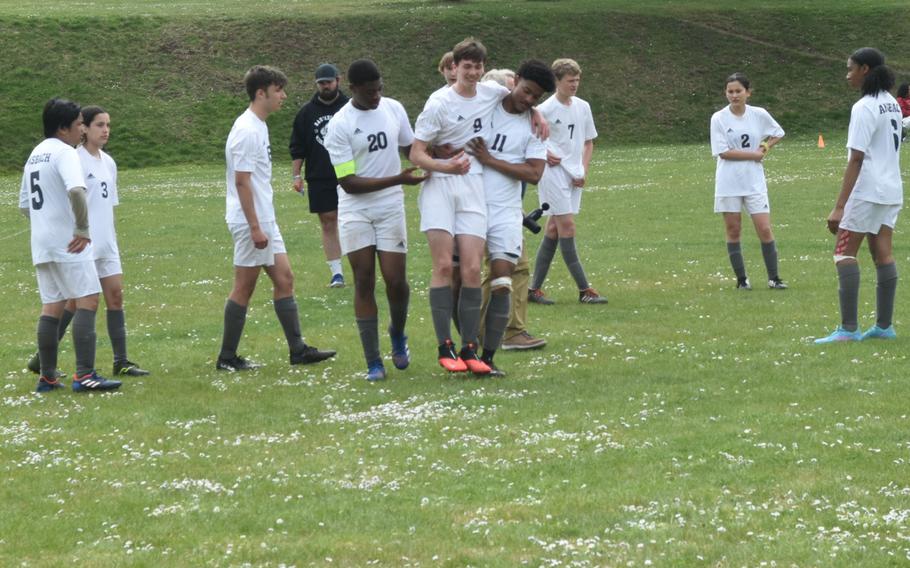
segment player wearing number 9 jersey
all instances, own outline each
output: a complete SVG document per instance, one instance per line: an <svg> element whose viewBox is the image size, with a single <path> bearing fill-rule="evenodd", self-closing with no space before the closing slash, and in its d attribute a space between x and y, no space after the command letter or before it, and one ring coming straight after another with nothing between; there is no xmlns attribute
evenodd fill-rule
<svg viewBox="0 0 910 568"><path fill-rule="evenodd" d="M891 339L896 336L892 323L895 294L898 276L892 250L893 230L903 202L903 192L899 158L901 143L901 113L899 105L889 92L895 81L894 74L885 64L884 54L873 48L862 48L852 53L847 62L847 81L850 86L861 91L863 97L852 106L847 143L848 163L834 208L827 219L828 229L836 235L834 258L838 273L841 324L833 333L815 341L821 343L872 339ZM876 269L877 278L876 297L876 323L862 334L858 328L858 299L860 276L856 255L866 236Z"/></svg>
<svg viewBox="0 0 910 568"><path fill-rule="evenodd" d="M20 209L29 217L31 226L31 248L42 304L37 330L40 375L36 390L40 393L62 388L57 369L58 327L67 300L75 300L76 311L73 321L73 335L76 358L76 373L72 387L74 391L116 389L121 382L108 380L95 373L95 315L100 287L93 260L82 168L74 147L81 138L82 114L78 104L62 99L53 99L44 106L43 119L45 140L34 149L25 164L20 195Z"/></svg>
<svg viewBox="0 0 910 568"><path fill-rule="evenodd" d="M729 260L737 278L737 289L749 291L751 286L746 275L741 248L741 213L744 209L751 218L760 241L768 278L768 284L771 289L782 290L788 288L778 275L778 253L771 225L768 193L762 161L770 150L786 133L765 109L745 104L752 93L750 80L743 73L734 73L725 80L725 93L729 105L713 114L710 123L711 154L716 158L715 195L714 211L723 215Z"/></svg>
<svg viewBox="0 0 910 568"><path fill-rule="evenodd" d="M413 175L414 167L401 171L400 152L407 153L413 141L413 133L406 113L400 102L382 96L383 84L379 69L373 61L363 59L351 63L347 74L353 98L332 117L328 124L324 143L339 181L338 210L339 232L342 253L347 255L354 275L355 289L354 309L367 367L367 380L384 380L386 373L379 351L378 312L375 296L375 267L377 255L386 288L391 320L388 330L391 337L393 364L401 370L410 364L405 328L409 299L409 288L406 271L407 235L405 217L403 184L416 185L427 178Z"/></svg>

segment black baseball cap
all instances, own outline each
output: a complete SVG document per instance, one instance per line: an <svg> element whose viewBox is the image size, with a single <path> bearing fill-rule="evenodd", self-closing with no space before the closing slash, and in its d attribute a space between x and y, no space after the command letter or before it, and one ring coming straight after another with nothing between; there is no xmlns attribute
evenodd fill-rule
<svg viewBox="0 0 910 568"><path fill-rule="evenodd" d="M315 74L316 82L335 80L340 76L339 70L333 65L329 63L322 63L317 68Z"/></svg>

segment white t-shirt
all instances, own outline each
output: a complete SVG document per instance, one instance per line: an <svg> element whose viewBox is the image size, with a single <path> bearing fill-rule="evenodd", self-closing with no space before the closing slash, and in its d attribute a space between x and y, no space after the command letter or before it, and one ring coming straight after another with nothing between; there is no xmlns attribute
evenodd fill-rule
<svg viewBox="0 0 910 568"><path fill-rule="evenodd" d="M475 96L470 98L461 97L452 87L440 89L433 93L427 101L415 124L415 138L436 145L450 144L457 148L462 148L472 137L483 136L487 121L494 109L509 92L506 88L495 83L477 83ZM468 156L471 163L470 174L480 174L483 170L482 165L472 157ZM433 177L443 177L453 175L433 172Z"/></svg>
<svg viewBox="0 0 910 568"><path fill-rule="evenodd" d="M340 177L353 173L359 177L379 178L397 175L401 171L400 146L409 146L413 141L413 133L405 109L398 101L384 96L375 110L359 110L349 101L330 119L323 144L328 152L333 166L337 167L353 162L354 169L346 174L336 171ZM362 210L399 204L403 206L403 190L401 185L392 186L378 191L361 194L349 194L338 185L338 212Z"/></svg>
<svg viewBox="0 0 910 568"><path fill-rule="evenodd" d="M69 199L68 191L73 188L85 186L82 168L76 150L58 138L51 137L46 139L35 147L25 164L20 193L20 208L30 209L31 243L32 258L35 265L48 262L75 262L93 259L93 249L91 243L77 255L66 251L75 231L75 219Z"/></svg>
<svg viewBox="0 0 910 568"><path fill-rule="evenodd" d="M847 148L865 152L861 170L850 197L875 203L892 205L904 203L899 158L902 125L900 107L889 92L880 92L878 96L866 95L853 105L848 133Z"/></svg>
<svg viewBox="0 0 910 568"><path fill-rule="evenodd" d="M732 150L757 151L762 141L770 137L783 137L786 133L765 109L746 105L743 116L734 116L729 105L712 115L710 123L710 138L712 155L717 159L715 182L715 197L733 197L768 193L762 162L747 160L726 160L720 157L721 153Z"/></svg>
<svg viewBox="0 0 910 568"><path fill-rule="evenodd" d="M488 149L495 158L514 164L521 164L530 159L546 160L546 146L532 133L530 125L531 116L529 111L519 114L508 113L500 103L493 112L484 138ZM521 181L500 172L491 167L485 167L483 173L483 180L487 206L521 207Z"/></svg>
<svg viewBox="0 0 910 568"><path fill-rule="evenodd" d="M538 107L538 111L542 114L549 124L550 132L547 142L547 149L562 160L559 166L565 169L572 178L581 178L585 176L583 161L583 152L585 143L596 138L597 134L590 105L585 101L577 97L572 97L568 105L562 104L554 94Z"/></svg>
<svg viewBox="0 0 910 568"><path fill-rule="evenodd" d="M99 157L92 156L83 146L78 146L77 151L85 178L87 197L89 224L95 259L119 259L119 250L116 237L113 207L119 205L117 186L117 166L113 159L102 150Z"/></svg>
<svg viewBox="0 0 910 568"><path fill-rule="evenodd" d="M227 191L226 196L226 222L231 223L247 223L239 199L235 182L235 172L250 172L254 205L259 223L275 221L271 175L272 168L270 142L267 124L258 117L249 108L237 118L228 137L225 150Z"/></svg>

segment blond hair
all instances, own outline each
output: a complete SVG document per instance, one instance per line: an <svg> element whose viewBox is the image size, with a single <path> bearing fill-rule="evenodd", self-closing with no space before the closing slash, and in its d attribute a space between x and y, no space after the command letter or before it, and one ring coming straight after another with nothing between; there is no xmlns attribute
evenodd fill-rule
<svg viewBox="0 0 910 568"><path fill-rule="evenodd" d="M581 69L579 65L575 60L568 58L561 58L555 60L552 65L551 68L558 81L561 80L564 76L569 75L576 76L581 74Z"/></svg>
<svg viewBox="0 0 910 568"><path fill-rule="evenodd" d="M482 82L493 81L505 87L509 88L508 82L511 78L514 82L515 72L508 69L492 69L483 75L481 79Z"/></svg>

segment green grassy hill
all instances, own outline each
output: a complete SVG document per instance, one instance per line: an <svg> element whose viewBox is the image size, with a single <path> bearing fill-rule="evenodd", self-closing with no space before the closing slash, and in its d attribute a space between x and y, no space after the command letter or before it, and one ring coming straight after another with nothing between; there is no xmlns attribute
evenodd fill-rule
<svg viewBox="0 0 910 568"><path fill-rule="evenodd" d="M706 140L709 114L724 104L722 80L738 69L752 75L755 91L753 103L768 108L792 136L844 129L853 97L843 80L846 55L867 43L883 49L900 77L910 80L910 58L902 47L910 22L910 7L902 2L800 2L798 7L783 1L751 2L746 9L730 9L720 2L594 1L385 1L316 3L230 0L224 3L116 1L74 5L63 1L34 4L0 0L0 50L4 55L0 99L9 132L0 152L0 170L17 170L40 135L40 107L54 94L105 106L113 113L114 133L109 148L123 167L222 160L223 142L233 119L247 103L239 81L246 68L255 63L269 63L284 69L292 79L288 107L271 121L274 145L284 147L294 113L312 94L312 71L319 62L330 60L343 68L353 59L369 55L384 69L387 95L400 99L414 119L428 94L441 83L435 69L439 55L468 34L483 39L491 52L489 67L516 67L523 58L575 57L584 69L581 96L591 100L603 143L644 144Z"/></svg>

